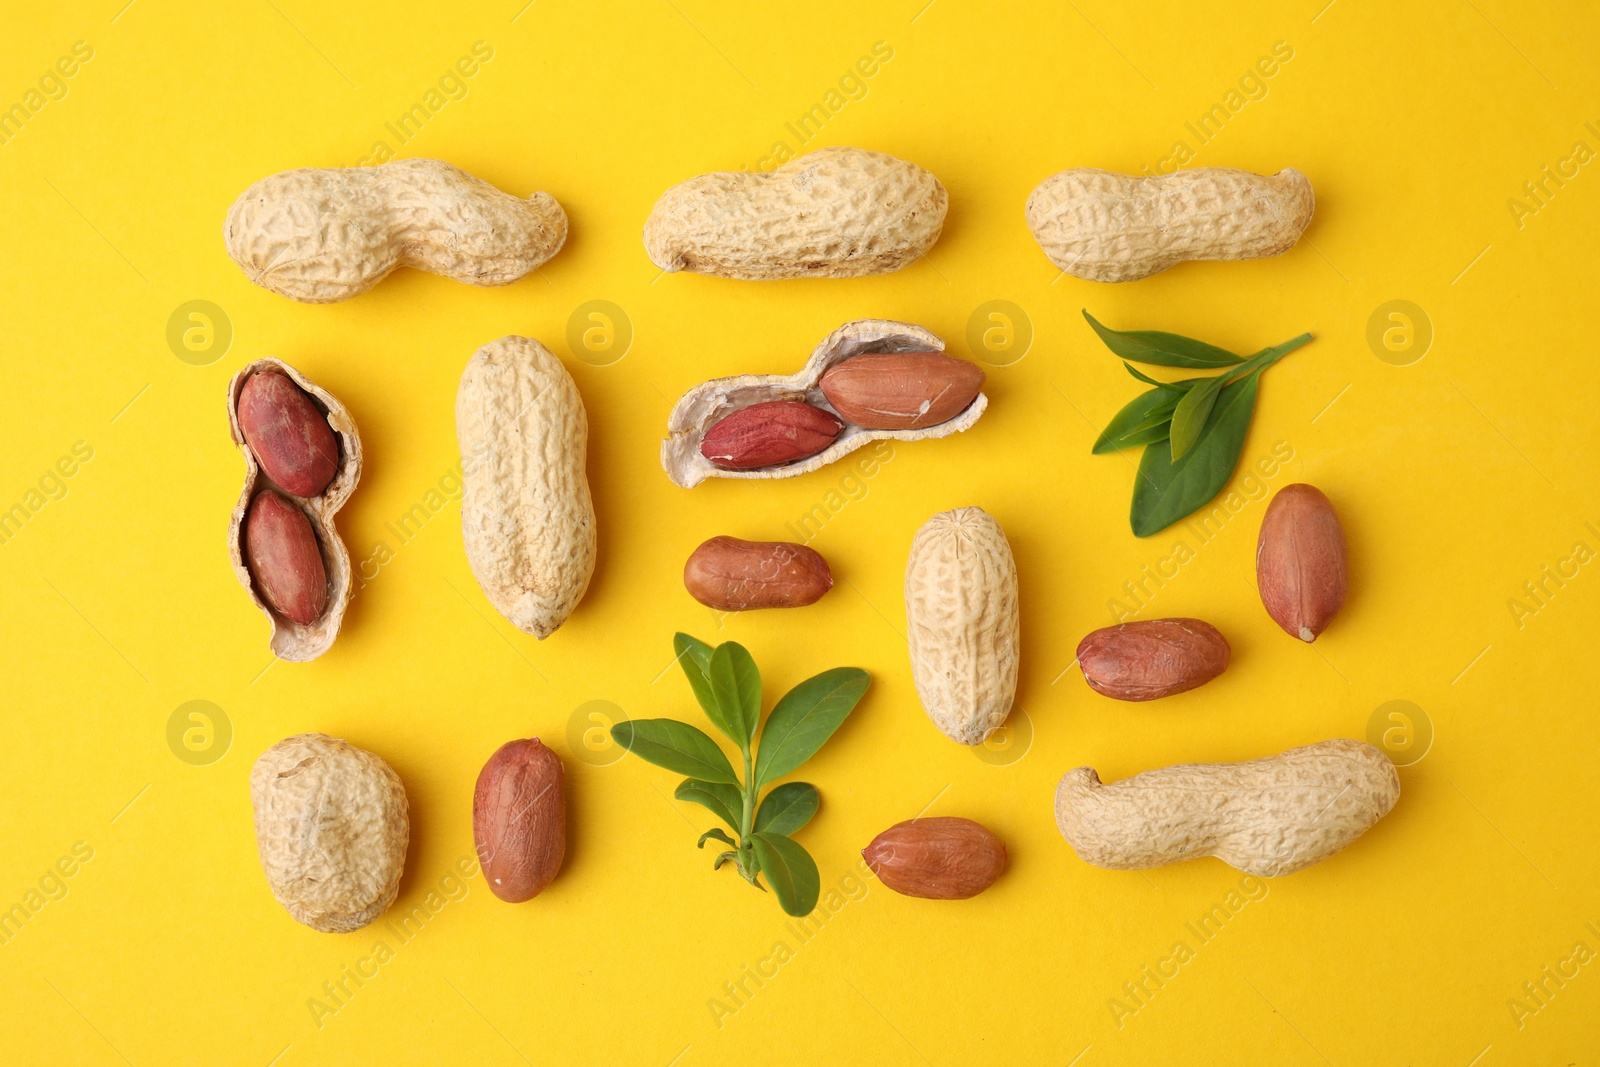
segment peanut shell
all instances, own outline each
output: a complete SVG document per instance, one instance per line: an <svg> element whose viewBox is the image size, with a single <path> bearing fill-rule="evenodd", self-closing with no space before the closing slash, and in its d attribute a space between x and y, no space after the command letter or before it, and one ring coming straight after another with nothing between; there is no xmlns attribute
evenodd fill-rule
<svg viewBox="0 0 1600 1067"><path fill-rule="evenodd" d="M1359 837L1393 808L1401 789L1395 767L1383 752L1364 742L1336 738L1241 763L1182 764L1149 771L1105 784L1091 767L1076 768L1061 779L1054 799L1058 828L1083 861L1111 869L1146 868L1210 855L1254 876L1276 876L1292 873L1335 854Z"/></svg>
<svg viewBox="0 0 1600 1067"><path fill-rule="evenodd" d="M229 555L236 577L271 625L270 648L281 659L300 662L312 660L326 652L337 636L354 586L349 553L335 526L334 518L358 483L362 469L362 446L354 419L339 400L279 359L265 358L246 365L233 376L228 385L228 409L231 437L245 459L246 481L229 521ZM244 556L244 525L252 501L270 482L246 440L239 422L239 398L244 385L255 373L281 373L302 390L324 415L338 442L339 462L332 480L318 496L294 501L309 521L321 551L329 592L326 610L312 623L298 623L273 611L257 589Z"/></svg>
<svg viewBox="0 0 1600 1067"><path fill-rule="evenodd" d="M730 278L758 280L806 277L855 277L893 272L919 259L938 239L947 209L946 190L930 172L892 156L850 147L828 147L792 160L767 173L719 172L703 174L672 187L659 198L644 226L644 243L650 259L665 272L687 271Z"/></svg>
<svg viewBox="0 0 1600 1067"><path fill-rule="evenodd" d="M229 210L223 232L228 253L252 282L305 304L334 302L364 293L398 267L412 267L473 285L496 286L514 283L555 255L566 241L567 217L555 199L542 191L523 201L445 162L431 159L403 159L368 167L288 170L260 180L247 189Z"/></svg>
<svg viewBox="0 0 1600 1067"><path fill-rule="evenodd" d="M962 744L979 745L1004 722L1012 707L1017 683L1019 650L1018 579L1011 548L998 522L980 507L964 507L932 516L917 532L911 545L905 580L907 631L914 683L927 715L945 735Z"/></svg>
<svg viewBox="0 0 1600 1067"><path fill-rule="evenodd" d="M911 441L939 438L971 428L987 407L987 397L980 392L965 409L945 422L919 429L871 430L847 423L832 444L815 455L779 466L748 470L721 469L701 454L701 443L710 429L733 411L772 400L799 400L828 411L835 411L818 384L826 370L861 353L943 351L944 342L925 328L904 322L869 319L845 323L817 345L804 367L794 375L746 375L710 380L687 391L669 414L668 437L661 444L661 464L673 483L690 489L708 478L788 478L814 471L872 442L884 439Z"/></svg>
<svg viewBox="0 0 1600 1067"><path fill-rule="evenodd" d="M1269 177L1231 168L1199 168L1152 176L1130 176L1092 168L1063 170L1039 183L1028 199L1025 216L1036 240L1055 267L1088 281L1119 282L1138 280L1187 260L1242 260L1282 254L1294 246L1311 221L1315 198L1307 177L1289 168Z"/></svg>
<svg viewBox="0 0 1600 1067"><path fill-rule="evenodd" d="M597 556L595 516L586 475L587 419L582 399L572 378L558 358L535 339L509 335L480 348L469 361L461 378L456 401L456 424L464 475L462 509L463 541L474 578L495 608L519 629L543 640L570 616L587 589Z"/></svg>
<svg viewBox="0 0 1600 1067"><path fill-rule="evenodd" d="M348 743L316 732L289 737L272 746L255 762L249 779L259 855L271 892L295 920L322 932L350 932L375 921L396 899L409 841L408 801L400 778L379 756Z"/></svg>

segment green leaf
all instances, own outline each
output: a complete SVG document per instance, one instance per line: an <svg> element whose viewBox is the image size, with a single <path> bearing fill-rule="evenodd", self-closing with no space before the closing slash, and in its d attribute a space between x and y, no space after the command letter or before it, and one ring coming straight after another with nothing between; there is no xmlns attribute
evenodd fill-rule
<svg viewBox="0 0 1600 1067"><path fill-rule="evenodd" d="M711 646L691 636L680 632L675 635L673 643L676 656L702 709L715 724L718 720L719 713L709 680L709 666L713 650Z"/></svg>
<svg viewBox="0 0 1600 1067"><path fill-rule="evenodd" d="M702 848L708 839L713 839L729 845L737 846L738 843L720 828L712 828L701 835L697 843L697 847Z"/></svg>
<svg viewBox="0 0 1600 1067"><path fill-rule="evenodd" d="M1171 455L1175 460L1187 453L1199 437L1216 402L1217 397L1225 382L1226 375L1219 375L1197 385L1188 391L1175 407L1171 420L1169 434Z"/></svg>
<svg viewBox="0 0 1600 1067"><path fill-rule="evenodd" d="M1118 356L1147 364L1177 367L1200 368L1226 367L1243 362L1242 358L1228 351L1206 343L1179 335L1158 331L1114 331L1100 324L1084 309L1083 315L1108 348Z"/></svg>
<svg viewBox="0 0 1600 1067"><path fill-rule="evenodd" d="M713 871L718 870L729 861L736 859L737 853L733 851L724 851L715 858L713 865Z"/></svg>
<svg viewBox="0 0 1600 1067"><path fill-rule="evenodd" d="M1168 442L1153 443L1145 450L1135 483L1130 518L1132 530L1139 537L1150 536L1183 519L1211 501L1225 487L1236 466L1248 432L1256 399L1259 375L1256 371L1223 388L1194 446L1174 462Z"/></svg>
<svg viewBox="0 0 1600 1067"><path fill-rule="evenodd" d="M752 829L790 836L808 823L818 809L820 796L815 786L804 782L788 782L772 789L762 801L756 814Z"/></svg>
<svg viewBox="0 0 1600 1067"><path fill-rule="evenodd" d="M743 794L736 786L688 778L679 784L674 793L676 799L700 804L722 819L735 830L739 829L743 806Z"/></svg>
<svg viewBox="0 0 1600 1067"><path fill-rule="evenodd" d="M1095 442L1091 451L1095 454L1104 454L1161 440L1167 435L1166 426L1180 397L1166 389L1156 388L1141 394L1122 408L1113 418Z"/></svg>
<svg viewBox="0 0 1600 1067"><path fill-rule="evenodd" d="M774 708L763 731L755 770L755 788L760 787L794 770L817 752L855 707L870 683L870 675L858 668L834 668L802 682L784 696Z"/></svg>
<svg viewBox="0 0 1600 1067"><path fill-rule="evenodd" d="M802 846L781 834L758 832L752 835L756 857L784 911L791 916L802 917L809 914L815 908L820 892L820 877L814 861Z"/></svg>
<svg viewBox="0 0 1600 1067"><path fill-rule="evenodd" d="M693 726L670 719L635 719L615 724L611 730L612 738L625 749L649 762L703 781L738 785L738 779L726 756L711 738Z"/></svg>
<svg viewBox="0 0 1600 1067"><path fill-rule="evenodd" d="M759 672L749 652L739 643L727 642L718 646L711 654L709 676L712 693L725 721L712 720L746 753L760 721L761 697L761 681Z"/></svg>

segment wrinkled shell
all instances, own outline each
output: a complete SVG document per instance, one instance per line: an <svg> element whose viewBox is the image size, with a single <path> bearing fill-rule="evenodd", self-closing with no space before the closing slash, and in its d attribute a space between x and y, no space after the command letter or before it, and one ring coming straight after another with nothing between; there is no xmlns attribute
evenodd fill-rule
<svg viewBox="0 0 1600 1067"><path fill-rule="evenodd" d="M484 346L469 360L460 381L456 406L457 434L463 465L462 536L473 575L494 607L522 631L544 639L569 617L588 587L596 559L596 522L586 475L587 417L577 386L561 362L536 340L510 335Z"/></svg>
<svg viewBox="0 0 1600 1067"><path fill-rule="evenodd" d="M805 606L816 602L833 587L833 578L824 557L805 545L787 542L751 542L725 535L706 540L691 554L685 566L684 583L689 593L699 602L718 611L740 611L767 608Z"/></svg>
<svg viewBox="0 0 1600 1067"><path fill-rule="evenodd" d="M1327 858L1353 842L1393 808L1400 791L1398 776L1387 755L1367 743L1337 738L1247 762L1175 765L1103 785L1093 768L1079 767L1063 777L1056 792L1055 809L1059 830L1084 861L1114 870L1146 868L1210 855L1258 877L1289 874Z"/></svg>
<svg viewBox="0 0 1600 1067"><path fill-rule="evenodd" d="M270 648L282 660L307 662L326 652L336 638L354 586L350 556L335 527L334 516L342 508L361 477L362 446L354 419L340 401L279 359L267 358L250 363L235 374L228 385L229 430L246 463L245 484L229 521L229 554L237 579L271 623ZM296 623L272 611L257 591L244 558L243 528L249 506L257 491L271 484L244 438L238 419L238 399L243 385L252 375L267 370L280 371L305 392L325 414L339 444L340 464L331 484L316 498L290 498L307 517L317 537L329 586L328 606L320 618L310 625Z"/></svg>
<svg viewBox="0 0 1600 1067"><path fill-rule="evenodd" d="M536 738L509 741L494 753L479 774L473 797L473 820L475 845L490 890L502 901L521 903L539 894L556 877L564 857L566 837L566 804L563 766L558 756Z"/></svg>
<svg viewBox="0 0 1600 1067"><path fill-rule="evenodd" d="M1085 637L1077 649L1077 660L1086 682L1101 695L1128 701L1152 700L1197 688L1224 673L1230 661L1231 651L1226 639L1214 626L1197 619L1173 618L1130 622L1097 630Z"/></svg>
<svg viewBox="0 0 1600 1067"><path fill-rule="evenodd" d="M710 477L737 478L788 478L819 469L880 438L911 441L944 437L971 427L987 407L987 397L982 393L961 413L944 423L916 430L868 430L848 423L831 445L816 455L778 467L739 471L718 468L700 453L700 444L710 428L730 413L757 403L775 400L800 400L836 414L817 383L830 367L863 352L943 351L944 341L918 325L885 320L860 320L842 325L819 344L802 370L793 375L742 375L708 381L684 393L669 415L668 436L661 444L661 462L670 479L681 487L694 487Z"/></svg>
<svg viewBox="0 0 1600 1067"><path fill-rule="evenodd" d="M497 286L515 282L554 256L566 240L567 220L560 204L542 191L523 201L447 163L431 159L404 159L369 167L289 170L264 178L247 189L229 210L223 232L228 253L254 283L306 304L334 302L365 292L398 267L411 267L474 285Z"/></svg>
<svg viewBox="0 0 1600 1067"><path fill-rule="evenodd" d="M1008 863L1005 846L991 831L975 821L954 817L928 817L901 822L878 835L862 854L871 870L887 887L903 895L932 899L967 899L985 890L999 878Z"/></svg>
<svg viewBox="0 0 1600 1067"><path fill-rule="evenodd" d="M1011 548L998 522L979 507L964 507L932 516L918 531L912 542L905 580L908 639L915 686L928 717L949 737L965 745L979 745L1003 723L1011 708L1017 684L1019 651L1018 580Z"/></svg>
<svg viewBox="0 0 1600 1067"><path fill-rule="evenodd" d="M249 781L261 864L273 894L297 921L322 932L348 932L364 927L379 917L395 901L409 841L408 803L402 782L386 762L371 752L322 734L310 733L290 737L269 748L255 763Z"/></svg>
<svg viewBox="0 0 1600 1067"><path fill-rule="evenodd" d="M919 259L938 239L947 209L946 190L930 172L889 155L848 147L829 147L791 161L768 173L720 172L704 174L674 186L659 198L644 227L644 243L650 259L665 272L684 270L730 278L756 280L807 277L855 277L893 272Z"/></svg>
<svg viewBox="0 0 1600 1067"><path fill-rule="evenodd" d="M1267 612L1286 633L1308 642L1314 641L1341 608L1347 593L1347 552L1343 527L1329 499L1314 486L1298 483L1284 487L1273 498L1262 520L1256 561L1259 593Z"/></svg>
<svg viewBox="0 0 1600 1067"><path fill-rule="evenodd" d="M1240 260L1279 255L1293 247L1309 224L1314 210L1314 193L1304 174L1289 168L1269 177L1231 168L1201 168L1156 176L1136 177L1090 168L1064 170L1044 180L1030 195L1026 210L1027 223L1050 261L1062 270L1089 281L1118 282L1138 280L1186 260Z"/></svg>

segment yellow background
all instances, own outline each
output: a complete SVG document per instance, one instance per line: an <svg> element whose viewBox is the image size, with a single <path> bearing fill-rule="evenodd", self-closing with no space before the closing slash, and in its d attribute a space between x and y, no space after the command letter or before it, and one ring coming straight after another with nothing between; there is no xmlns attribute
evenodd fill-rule
<svg viewBox="0 0 1600 1067"><path fill-rule="evenodd" d="M1600 177L1585 166L1537 205L1522 189L1584 143L1600 151L1599 33L1587 4L1304 2L1190 5L825 2L756 9L701 0L346 5L294 0L9 5L0 44L0 106L21 100L78 40L94 54L0 151L5 388L0 389L0 508L56 491L0 549L0 668L8 710L0 764L0 908L21 901L78 841L94 854L0 950L1 1057L10 1063L1410 1063L1591 1063L1599 1052L1600 962L1589 959L1536 1013L1507 1005L1581 943L1600 951L1594 703L1600 588L1594 304ZM823 811L798 837L837 889L877 831L922 811L978 818L1009 843L1012 867L992 890L963 904L902 899L870 879L803 945L776 906L693 847L709 813L671 800L672 773L582 745L582 704L702 721L669 650L674 630L747 644L775 695L830 665L860 664L875 682L854 716L802 775L822 789ZM1080 320L1085 305L1112 326L1170 329L1248 352L1310 329L1318 338L1267 373L1244 463L1293 449L1264 489L1310 480L1333 497L1348 529L1354 583L1344 612L1313 648L1286 638L1259 607L1251 569L1262 487L1204 544L1185 526L1139 541L1127 529L1133 457L1089 455L1096 430L1138 389ZM1179 761L1250 758L1332 736L1365 737L1378 707L1406 700L1432 748L1405 769L1399 807L1344 855L1273 883L1203 946L1185 928L1240 885L1239 873L1212 859L1138 874L1082 864L1054 829L1051 793L1064 770L1090 763L1108 779ZM248 283L222 251L221 220L239 191L271 171L358 163L382 138L400 154L442 157L518 195L549 190L572 219L568 247L531 279L487 291L408 271L343 304L303 307ZM539 644L496 616L470 578L452 500L401 547L390 528L456 467L452 406L460 369L477 346L510 332L538 336L569 364L589 411L601 558L587 598L559 633ZM866 316L919 321L989 368L990 410L970 433L898 448L870 479L842 464L795 480L674 488L657 466L657 445L674 398L710 376L791 371L839 323ZM657 272L638 236L656 195L696 172L758 166L880 41L893 52L805 145L860 144L927 166L950 192L946 231L927 259L885 278L755 284ZM368 466L338 524L355 560L396 549L356 596L334 649L312 664L272 663L265 622L229 572L224 535L244 469L227 435L223 387L238 366L278 355L341 398L359 421ZM1061 167L1154 168L1278 41L1293 50L1191 162L1309 174L1319 203L1305 241L1277 260L1182 266L1143 282L1110 287L1058 275L1022 223L1028 191ZM396 917L444 885L464 887L321 1025L308 1003L389 933L317 934L292 922L269 895L256 858L246 783L252 759L280 737L314 729L379 752L407 783L414 834ZM910 536L931 513L967 503L991 510L1011 536L1022 580L1021 729L984 760L938 735L916 703L903 636L902 573ZM493 748L528 734L549 740L568 766L572 833L562 876L535 902L510 907L450 869L471 852L470 792ZM1234 666L1202 691L1140 707L1096 697L1072 667L1075 644L1183 540L1195 551L1138 614L1204 616L1233 642ZM708 535L774 538L819 503L834 513L816 538L839 583L815 608L719 618L683 593L681 562ZM222 708L232 745L209 765L183 762L167 744L168 718L191 699ZM600 298L623 308L635 336L622 359L575 357L566 332L575 308ZM167 345L168 316L191 299L223 308L233 342L194 366ZM1366 336L1373 311L1395 298L1419 305L1435 332L1429 351L1376 354ZM407 145L385 131L480 40L494 53ZM1024 358L972 349L968 319L990 299L1017 304L1034 334ZM1131 1013L1110 1004L1182 939L1195 956ZM1548 565L1577 572L1535 605L1522 589ZM780 942L792 952L761 988L744 976ZM58 485L45 476L78 441L94 454Z"/></svg>

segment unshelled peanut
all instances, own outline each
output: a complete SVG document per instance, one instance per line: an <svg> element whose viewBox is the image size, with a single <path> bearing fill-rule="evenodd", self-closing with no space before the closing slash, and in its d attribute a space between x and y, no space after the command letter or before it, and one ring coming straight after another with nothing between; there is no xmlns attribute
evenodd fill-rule
<svg viewBox="0 0 1600 1067"><path fill-rule="evenodd" d="M292 736L272 746L253 765L249 783L259 855L271 892L295 920L323 932L350 932L376 920L395 901L409 842L409 810L404 787L395 772L377 755L321 733Z"/></svg>
<svg viewBox="0 0 1600 1067"><path fill-rule="evenodd" d="M253 282L299 302L318 303L338 301L363 293L399 267L412 267L480 287L514 283L547 261L563 246L567 232L567 216L554 198L542 191L525 200L504 192L448 163L432 159L401 159L369 167L289 170L261 179L245 191L229 210L223 230L228 253Z"/></svg>
<svg viewBox="0 0 1600 1067"><path fill-rule="evenodd" d="M1135 281L1187 260L1242 260L1281 254L1294 246L1313 217L1314 197L1309 180L1297 170L1287 169L1269 177L1231 168L1200 168L1153 176L1131 176L1090 168L1062 170L1038 184L1027 201L1026 218L1035 238L1051 262L1061 270L1087 280L1110 282Z"/></svg>
<svg viewBox="0 0 1600 1067"><path fill-rule="evenodd" d="M1063 776L1056 791L1055 810L1059 830L1084 861L1112 869L1146 868L1211 855L1247 873L1263 876L1286 875L1327 858L1353 842L1393 808L1400 791L1398 775L1387 756L1369 743L1337 738L1240 763L1183 764L1146 772L1105 784L1091 767L1080 767Z"/></svg>
<svg viewBox="0 0 1600 1067"><path fill-rule="evenodd" d="M790 161L768 173L722 172L703 174L672 187L659 198L644 226L644 243L650 259L665 272L688 271L731 278L759 280L806 277L855 277L896 271L921 257L939 237L947 208L947 195L936 177L919 167L885 154L847 147L828 147Z"/></svg>

